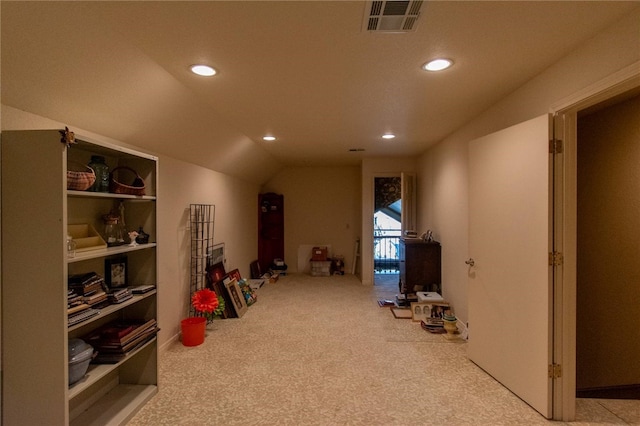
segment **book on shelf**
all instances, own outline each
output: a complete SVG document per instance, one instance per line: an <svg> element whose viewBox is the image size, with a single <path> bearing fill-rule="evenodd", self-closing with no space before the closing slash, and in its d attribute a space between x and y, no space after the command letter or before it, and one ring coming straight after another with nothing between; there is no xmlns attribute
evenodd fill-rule
<svg viewBox="0 0 640 426"><path fill-rule="evenodd" d="M106 292L107 288L103 277L94 272L71 275L68 279L68 289L74 291L78 294L87 297L100 292Z"/></svg>
<svg viewBox="0 0 640 426"><path fill-rule="evenodd" d="M87 320L99 314L100 311L91 307L89 307L77 312L68 315L68 327L78 324Z"/></svg>
<svg viewBox="0 0 640 426"><path fill-rule="evenodd" d="M159 330L156 319L148 320L123 320L109 323L95 330L83 339L97 350L99 354L94 361L97 363L102 363L117 362L126 356L131 351L142 345L155 336Z"/></svg>
<svg viewBox="0 0 640 426"><path fill-rule="evenodd" d="M109 293L108 294L108 298L111 303L116 304L121 303L132 298L133 296L132 292L127 288L116 290L115 290Z"/></svg>
<svg viewBox="0 0 640 426"><path fill-rule="evenodd" d="M130 292L134 294L143 294L153 290L157 287L156 286L152 284L148 284L144 285L141 285L129 287Z"/></svg>
<svg viewBox="0 0 640 426"><path fill-rule="evenodd" d="M100 290L90 295L83 298L84 302L90 305L94 305L106 300L107 299L107 295L104 291Z"/></svg>

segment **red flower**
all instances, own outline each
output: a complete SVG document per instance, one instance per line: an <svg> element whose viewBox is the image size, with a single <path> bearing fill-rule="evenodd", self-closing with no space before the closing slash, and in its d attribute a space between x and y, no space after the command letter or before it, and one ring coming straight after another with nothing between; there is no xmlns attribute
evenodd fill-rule
<svg viewBox="0 0 640 426"><path fill-rule="evenodd" d="M202 312L211 314L218 308L219 304L218 298L215 292L209 289L201 289L193 294L192 299L192 303L195 310L199 312Z"/></svg>

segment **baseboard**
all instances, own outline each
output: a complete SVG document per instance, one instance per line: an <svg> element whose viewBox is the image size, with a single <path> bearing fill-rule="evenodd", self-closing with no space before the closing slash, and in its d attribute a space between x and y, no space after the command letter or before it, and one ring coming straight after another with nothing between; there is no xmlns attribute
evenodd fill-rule
<svg viewBox="0 0 640 426"><path fill-rule="evenodd" d="M576 390L576 397L579 398L613 399L640 399L640 384L636 384L632 385L627 385L604 387L581 389Z"/></svg>
<svg viewBox="0 0 640 426"><path fill-rule="evenodd" d="M468 340L468 330L465 324L459 319L457 319L457 323L456 324L458 328L458 330L460 334L460 338L462 338L464 340Z"/></svg>

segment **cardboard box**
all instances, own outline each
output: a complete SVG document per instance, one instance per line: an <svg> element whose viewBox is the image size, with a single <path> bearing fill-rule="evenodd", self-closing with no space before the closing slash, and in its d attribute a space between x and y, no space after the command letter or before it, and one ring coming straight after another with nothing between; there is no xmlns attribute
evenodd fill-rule
<svg viewBox="0 0 640 426"><path fill-rule="evenodd" d="M327 247L313 247L312 252L312 261L327 261L328 257L328 252Z"/></svg>

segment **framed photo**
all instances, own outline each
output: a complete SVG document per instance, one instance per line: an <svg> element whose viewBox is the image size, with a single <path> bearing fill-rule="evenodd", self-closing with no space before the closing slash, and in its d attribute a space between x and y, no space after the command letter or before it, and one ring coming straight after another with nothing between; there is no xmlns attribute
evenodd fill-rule
<svg viewBox="0 0 640 426"><path fill-rule="evenodd" d="M106 258L105 261L105 281L108 288L117 288L126 287L128 284L128 265L126 256L118 256L120 257Z"/></svg>
<svg viewBox="0 0 640 426"><path fill-rule="evenodd" d="M239 282L242 278L240 273L238 269L233 269L235 270L230 271L228 275L231 279L235 279Z"/></svg>
<svg viewBox="0 0 640 426"><path fill-rule="evenodd" d="M223 263L217 263L206 267L208 283L209 288L215 283L222 280L226 274L225 269Z"/></svg>
<svg viewBox="0 0 640 426"><path fill-rule="evenodd" d="M224 265L225 261L224 247L225 249L224 242L207 248L207 263L206 261L207 266L211 266L220 263Z"/></svg>
<svg viewBox="0 0 640 426"><path fill-rule="evenodd" d="M417 322L422 321L427 322L427 318L442 318L444 313L450 310L449 303L445 302L412 302L411 305L412 320Z"/></svg>
<svg viewBox="0 0 640 426"><path fill-rule="evenodd" d="M230 298L236 312L238 318L242 317L248 308L243 294L240 288L236 279L232 279L225 283L226 287Z"/></svg>

